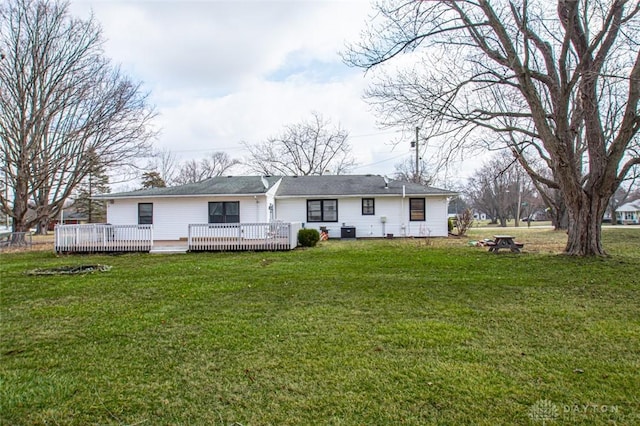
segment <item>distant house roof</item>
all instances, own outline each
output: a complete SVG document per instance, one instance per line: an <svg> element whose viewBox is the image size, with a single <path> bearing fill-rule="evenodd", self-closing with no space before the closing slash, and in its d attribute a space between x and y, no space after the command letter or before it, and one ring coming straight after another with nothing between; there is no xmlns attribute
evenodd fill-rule
<svg viewBox="0 0 640 426"><path fill-rule="evenodd" d="M621 206L616 209L617 212L636 212L640 211L640 200L636 200L625 204Z"/></svg>
<svg viewBox="0 0 640 426"><path fill-rule="evenodd" d="M280 197L313 196L348 196L387 195L402 195L404 190L404 195L457 195L453 192L408 182L390 180L378 175L324 175L316 176L285 177L279 187L276 196Z"/></svg>
<svg viewBox="0 0 640 426"><path fill-rule="evenodd" d="M193 196L213 195L254 195L263 194L281 179L281 183L277 190L276 197L345 196L374 196L393 195L424 196L434 195L447 196L453 196L458 194L450 191L408 182L390 180L379 175L325 175L321 176L287 176L283 177L273 176L264 177L256 176L243 176L215 177L196 183L164 188L155 188L101 195L94 198L108 199L119 198Z"/></svg>
<svg viewBox="0 0 640 426"><path fill-rule="evenodd" d="M76 220L80 221L84 220L88 220L88 216L86 213L80 212L73 210L65 209L61 217L65 220Z"/></svg>

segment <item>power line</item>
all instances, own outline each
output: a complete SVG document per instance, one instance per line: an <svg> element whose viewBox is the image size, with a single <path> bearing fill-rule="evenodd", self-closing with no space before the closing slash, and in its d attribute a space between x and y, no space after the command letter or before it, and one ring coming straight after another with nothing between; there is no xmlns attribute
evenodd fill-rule
<svg viewBox="0 0 640 426"><path fill-rule="evenodd" d="M244 147L234 146L232 147L227 147L205 148L182 149L178 150L169 148L170 151L176 153L199 152L205 152L212 151L212 152L224 150L231 150L229 151L237 150L241 150L245 149ZM349 135L348 138L359 138L377 136L402 133L399 129L395 131L390 131L370 133L365 134Z"/></svg>
<svg viewBox="0 0 640 426"><path fill-rule="evenodd" d="M216 147L214 148L205 148L185 149L177 150L169 148L167 149L171 152L176 153L199 152L214 152L218 151L237 150L241 150L245 148L239 147Z"/></svg>
<svg viewBox="0 0 640 426"><path fill-rule="evenodd" d="M357 135L349 135L349 138L357 138L375 136L384 135L401 133L401 131L397 130L399 131L393 131L381 132L365 134Z"/></svg>
<svg viewBox="0 0 640 426"><path fill-rule="evenodd" d="M407 155L406 153L403 153L396 156L382 160L371 163L366 164L357 166L352 169L359 169L383 163L394 160Z"/></svg>

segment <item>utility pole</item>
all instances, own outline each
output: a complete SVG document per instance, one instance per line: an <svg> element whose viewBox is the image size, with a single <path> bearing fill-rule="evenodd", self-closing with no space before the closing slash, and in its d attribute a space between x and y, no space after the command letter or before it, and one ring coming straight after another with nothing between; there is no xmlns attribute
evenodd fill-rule
<svg viewBox="0 0 640 426"><path fill-rule="evenodd" d="M415 131L415 141L411 143L411 147L415 147L415 160L414 179L415 183L420 183L420 177L419 150L419 142L418 144L419 132L420 128L416 126Z"/></svg>
<svg viewBox="0 0 640 426"><path fill-rule="evenodd" d="M419 152L419 144L418 140L419 136L419 127L416 127L416 143L415 141L416 149L415 169L416 171L416 183L420 183L420 173Z"/></svg>
<svg viewBox="0 0 640 426"><path fill-rule="evenodd" d="M92 176L93 170L90 170L88 178L89 178L88 205L88 223L93 223L92 216ZM91 167L93 168L93 164Z"/></svg>

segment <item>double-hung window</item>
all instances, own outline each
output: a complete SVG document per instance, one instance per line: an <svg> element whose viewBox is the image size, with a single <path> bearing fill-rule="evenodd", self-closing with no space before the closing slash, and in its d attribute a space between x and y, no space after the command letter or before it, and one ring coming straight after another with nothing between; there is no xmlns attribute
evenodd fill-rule
<svg viewBox="0 0 640 426"><path fill-rule="evenodd" d="M145 224L153 224L153 203L138 203L138 224L142 225Z"/></svg>
<svg viewBox="0 0 640 426"><path fill-rule="evenodd" d="M426 214L425 213L425 198L410 198L410 221L425 221Z"/></svg>
<svg viewBox="0 0 640 426"><path fill-rule="evenodd" d="M307 200L307 222L338 222L338 203L337 199L325 199L323 200Z"/></svg>
<svg viewBox="0 0 640 426"><path fill-rule="evenodd" d="M235 201L236 202L208 202L208 209L209 223L240 223L239 202Z"/></svg>
<svg viewBox="0 0 640 426"><path fill-rule="evenodd" d="M373 198L363 198L362 201L362 215L375 215L375 199Z"/></svg>

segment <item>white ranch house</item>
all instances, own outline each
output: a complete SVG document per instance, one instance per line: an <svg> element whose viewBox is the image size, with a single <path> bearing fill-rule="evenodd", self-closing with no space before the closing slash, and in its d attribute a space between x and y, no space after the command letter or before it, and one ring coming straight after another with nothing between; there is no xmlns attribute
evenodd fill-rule
<svg viewBox="0 0 640 426"><path fill-rule="evenodd" d="M323 176L235 176L211 178L197 183L165 188L158 188L102 195L96 198L107 200L107 221L112 226L149 227L152 242L188 241L190 249L198 248L191 243L215 237L270 242L275 233L279 236L288 235L288 248L295 248L295 236L299 227L326 230L330 238L355 238L384 237L392 234L398 237L435 237L448 235L447 218L448 199L458 194L453 192L412 183L391 180L375 175L327 175ZM253 249L238 245L236 249ZM202 246L204 250L214 248Z"/></svg>

